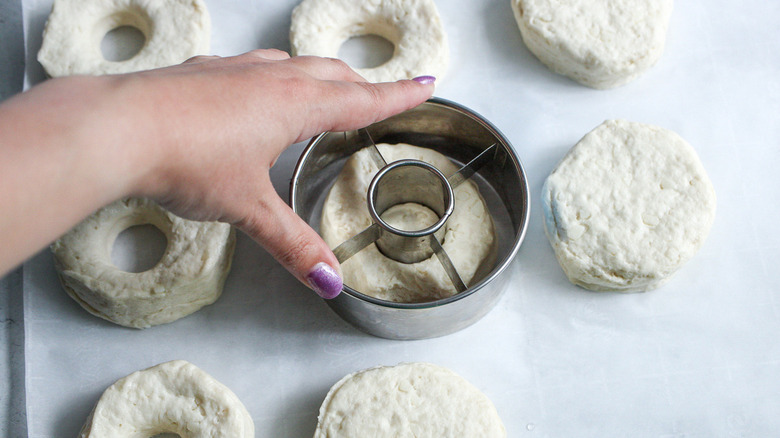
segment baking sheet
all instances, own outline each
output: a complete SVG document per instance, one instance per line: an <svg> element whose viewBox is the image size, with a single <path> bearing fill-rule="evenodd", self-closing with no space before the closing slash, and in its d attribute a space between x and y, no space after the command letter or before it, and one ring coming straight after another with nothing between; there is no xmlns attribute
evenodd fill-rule
<svg viewBox="0 0 780 438"><path fill-rule="evenodd" d="M532 216L526 239L510 270L511 286L496 308L474 326L445 338L409 342L375 339L348 326L245 236L239 236L234 266L219 302L175 323L140 331L121 328L90 316L64 294L58 282L47 250L28 261L24 268L26 392L29 437L75 436L100 394L112 382L132 372L170 359L185 359L201 367L236 392L254 418L258 436L303 437L313 434L318 407L329 386L345 374L374 365L427 360L453 369L485 392L494 402L511 436L592 437L612 436L657 437L772 436L780 430L780 343L779 286L780 244L776 223L780 213L780 55L780 3L767 1L677 0L665 53L658 64L638 80L615 90L595 91L548 72L524 47L507 1L451 0L438 2L451 47L450 72L438 82L436 95L462 103L490 119L513 143L527 170L532 194ZM542 181L565 152L585 133L609 117L662 125L677 132L696 148L718 194L718 214L703 250L663 288L646 294L591 293L568 284L543 234L539 197ZM229 55L260 47L289 48L287 32L294 1L207 0L213 21L212 46L214 54ZM45 77L35 58L51 0L24 0L28 87ZM289 180L301 143L283 155L271 173L279 193L286 199Z"/></svg>

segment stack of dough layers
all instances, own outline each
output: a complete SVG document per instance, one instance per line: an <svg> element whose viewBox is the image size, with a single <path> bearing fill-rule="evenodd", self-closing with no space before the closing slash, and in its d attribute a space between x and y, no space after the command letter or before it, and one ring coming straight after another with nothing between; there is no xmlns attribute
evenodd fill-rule
<svg viewBox="0 0 780 438"><path fill-rule="evenodd" d="M714 220L716 204L714 189L694 149L676 133L655 126L620 120L608 120L583 137L568 153L547 178L542 191L542 200L545 217L545 230L561 266L571 282L590 290L632 292L649 290L661 285L696 253L704 242Z"/></svg>
<svg viewBox="0 0 780 438"><path fill-rule="evenodd" d="M230 269L235 242L235 232L230 225L216 222L199 222L184 220L165 210L152 201L141 198L128 198L116 202L99 210L56 241L51 247L59 277L67 293L86 310L94 315L123 326L134 328L144 328L174 321L214 302L221 294L224 282ZM163 232L167 240L167 247L160 261L151 269L138 273L126 272L114 266L111 260L111 250L118 234L129 227L141 224L152 224Z"/></svg>

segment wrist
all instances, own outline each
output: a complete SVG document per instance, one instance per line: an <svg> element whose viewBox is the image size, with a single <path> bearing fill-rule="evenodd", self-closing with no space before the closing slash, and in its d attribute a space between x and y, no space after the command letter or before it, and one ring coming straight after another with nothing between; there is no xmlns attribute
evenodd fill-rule
<svg viewBox="0 0 780 438"><path fill-rule="evenodd" d="M176 107L176 99L171 97L172 91L168 83L142 73L108 77L107 92L112 96L107 100L111 106L105 110L111 111L109 118L114 122L113 132L107 135L113 137L114 145L122 145L115 152L120 162L116 165L122 168L122 174L126 177L123 183L122 196L141 196L155 198L165 198L176 178L176 172L182 161L188 159L187 155L176 149L189 146L186 139L179 131L181 121L177 114L187 111Z"/></svg>
<svg viewBox="0 0 780 438"><path fill-rule="evenodd" d="M155 113L155 104L148 95L145 88L134 86L138 82L136 76L105 76L105 82L98 86L102 94L96 98L102 110L92 112L94 127L102 144L94 144L106 160L111 163L109 167L116 177L113 181L115 198L127 196L153 196L161 191L167 150L165 146L164 129L167 122Z"/></svg>
<svg viewBox="0 0 780 438"><path fill-rule="evenodd" d="M66 95L74 95L73 101L61 103L60 112L65 114L69 144L81 146L74 153L80 157L74 164L77 174L89 175L90 181L99 189L95 194L101 206L125 196L148 196L157 190L161 165L164 161L159 129L165 123L154 118L153 106L144 100L143 94L133 85L135 81L132 76L77 77L58 79L61 83L54 85L66 91Z"/></svg>

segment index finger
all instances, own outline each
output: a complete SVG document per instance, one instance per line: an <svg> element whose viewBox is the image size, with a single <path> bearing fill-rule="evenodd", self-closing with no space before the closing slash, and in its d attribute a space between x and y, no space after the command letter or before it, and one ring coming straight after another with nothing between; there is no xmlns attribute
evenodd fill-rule
<svg viewBox="0 0 780 438"><path fill-rule="evenodd" d="M429 76L419 78L383 83L335 81L327 81L321 90L321 95L312 101L311 112L314 116L306 130L298 141L325 131L347 131L361 128L417 106L431 97L434 90L433 78Z"/></svg>

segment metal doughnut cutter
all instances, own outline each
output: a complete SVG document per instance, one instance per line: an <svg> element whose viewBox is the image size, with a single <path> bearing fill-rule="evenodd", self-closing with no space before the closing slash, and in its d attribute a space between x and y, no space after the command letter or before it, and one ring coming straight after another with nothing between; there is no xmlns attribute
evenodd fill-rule
<svg viewBox="0 0 780 438"><path fill-rule="evenodd" d="M370 244L375 243L380 251L386 256L403 263L415 263L426 259L435 254L457 291L462 292L468 289L435 233L441 229L454 210L455 204L453 189L475 174L477 170L489 161L501 161L506 159L506 152L493 143L455 173L446 178L435 166L425 162L411 159L401 160L388 164L377 147L367 128L360 128L356 133L367 147L373 160L380 170L373 178L367 193L367 207L374 224L332 250L341 264ZM381 218L381 214L394 205L411 202L423 205L434 211L439 217L437 222L421 230L403 230L393 227Z"/></svg>
<svg viewBox="0 0 780 438"><path fill-rule="evenodd" d="M379 170L370 183L367 194L367 208L373 224L333 249L341 264L372 243L386 256L403 263L414 263L436 256L458 293L448 298L424 303L397 303L371 297L346 285L339 297L325 302L341 317L363 331L381 337L396 339L419 339L446 335L474 323L492 308L506 288L507 278L504 271L517 252L524 237L529 215L529 194L525 172L510 143L495 127L474 112L453 102L434 97L420 106L362 129L345 132L326 132L312 139L299 160L291 180L290 203L295 212L317 230L325 197L348 157L366 147ZM468 285L463 281L438 237L456 206L453 190L468 179L476 183L493 219L498 247L495 263L480 268ZM419 160L403 160L387 163L376 145L378 143L407 143L433 149L450 158L460 169L451 175L445 175L436 167ZM416 230L405 230L394 227L381 217L392 206L409 202L420 204L433 211L438 219L432 224Z"/></svg>

